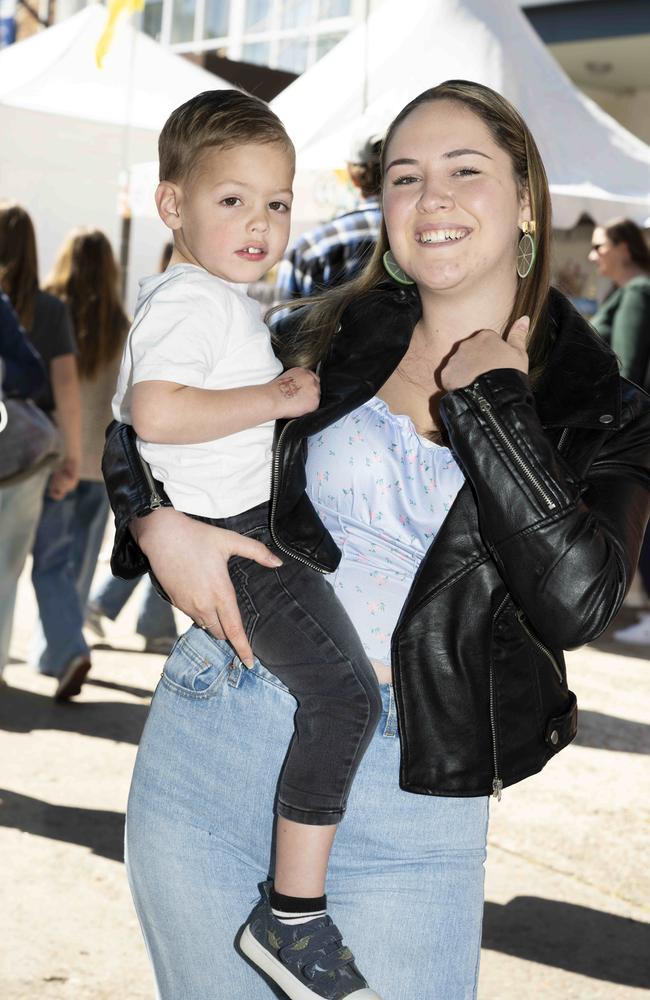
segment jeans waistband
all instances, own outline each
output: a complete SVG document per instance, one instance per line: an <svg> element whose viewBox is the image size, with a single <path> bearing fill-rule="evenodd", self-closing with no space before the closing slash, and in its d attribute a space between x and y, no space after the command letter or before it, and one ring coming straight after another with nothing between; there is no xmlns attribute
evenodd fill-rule
<svg viewBox="0 0 650 1000"><path fill-rule="evenodd" d="M243 676L248 674L255 678L272 684L288 692L287 688L256 659L252 668L245 667L239 657L235 656L228 668L227 682L231 687L238 688ZM383 709L379 726L383 736L389 738L394 738L398 737L397 714L393 686L390 682L379 685Z"/></svg>
<svg viewBox="0 0 650 1000"><path fill-rule="evenodd" d="M195 519L211 525L238 532L244 533L262 525L267 526L269 519L269 501L264 502L250 509L235 515L221 518L215 518L199 515L189 515Z"/></svg>
<svg viewBox="0 0 650 1000"><path fill-rule="evenodd" d="M287 688L275 675L271 673L256 659L251 668L246 668L227 643L217 640L196 625L192 625L179 641L186 642L201 659L227 668L226 683L237 689L245 676L249 674L251 680L262 681L290 694ZM379 727L383 736L389 738L397 738L398 732L396 707L392 683L379 684L383 709Z"/></svg>

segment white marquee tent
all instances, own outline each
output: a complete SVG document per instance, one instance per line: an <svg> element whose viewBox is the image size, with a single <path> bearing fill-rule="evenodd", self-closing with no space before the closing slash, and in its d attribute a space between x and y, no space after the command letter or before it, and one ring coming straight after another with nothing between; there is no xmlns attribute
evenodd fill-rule
<svg viewBox="0 0 650 1000"><path fill-rule="evenodd" d="M106 22L106 8L96 3L56 26L0 51L0 198L20 201L30 212L36 225L42 277L49 271L57 248L71 227L79 225L99 226L110 236L117 253L120 230L118 203L120 173L133 164L155 158L158 132L173 108L203 90L232 86L226 82L165 49L125 21L119 23L102 70L95 65L95 47ZM132 305L136 278L155 269L167 231L158 219L139 220L132 238L128 303Z"/></svg>
<svg viewBox="0 0 650 1000"><path fill-rule="evenodd" d="M469 79L486 84L508 97L522 113L540 146L552 188L555 227L570 229L584 212L600 223L623 213L642 224L650 215L650 147L623 128L573 85L530 25L514 0L386 0L369 18L271 102L296 144L299 168L304 171L324 171L344 165L351 138L383 130L401 107L422 91L446 79Z"/></svg>

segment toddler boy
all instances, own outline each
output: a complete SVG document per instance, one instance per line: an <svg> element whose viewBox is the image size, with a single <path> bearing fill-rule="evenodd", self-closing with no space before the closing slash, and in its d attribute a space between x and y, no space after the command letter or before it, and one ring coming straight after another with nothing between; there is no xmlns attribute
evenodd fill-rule
<svg viewBox="0 0 650 1000"><path fill-rule="evenodd" d="M280 121L260 99L229 90L202 93L171 113L159 139L160 182L155 195L158 213L174 235L174 250L166 272L142 280L134 321L126 345L113 406L114 418L134 425L141 454L177 509L222 528L253 536L273 547L267 524L274 420L299 417L319 407L319 380L313 372L298 367L284 373L272 350L269 331L245 289L282 258L289 236L295 151ZM350 785L382 710L376 678L354 629L324 576L285 553L274 570L245 559L232 559L229 564L247 634L255 653L297 698L295 730L279 783L274 882L266 884L240 940L242 951L292 998L380 1000L367 984L326 911L325 874L336 827L343 814Z"/></svg>

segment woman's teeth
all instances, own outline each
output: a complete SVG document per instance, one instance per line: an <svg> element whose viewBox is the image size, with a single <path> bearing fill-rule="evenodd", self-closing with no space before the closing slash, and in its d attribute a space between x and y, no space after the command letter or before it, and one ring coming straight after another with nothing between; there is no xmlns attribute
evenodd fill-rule
<svg viewBox="0 0 650 1000"><path fill-rule="evenodd" d="M246 252L252 255L256 255L264 253L263 252L262 248L252 247L248 247L244 248L244 252Z"/></svg>
<svg viewBox="0 0 650 1000"><path fill-rule="evenodd" d="M459 240L467 235L468 230L434 230L419 234L416 238L421 243L439 243L447 241Z"/></svg>

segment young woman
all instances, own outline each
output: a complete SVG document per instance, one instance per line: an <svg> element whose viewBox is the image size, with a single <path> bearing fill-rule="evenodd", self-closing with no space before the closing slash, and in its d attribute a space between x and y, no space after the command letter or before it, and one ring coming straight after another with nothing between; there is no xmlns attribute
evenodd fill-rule
<svg viewBox="0 0 650 1000"><path fill-rule="evenodd" d="M68 312L63 302L39 287L36 241L32 220L26 210L16 203L0 202L0 289L8 296L30 341L43 360L47 377L33 394L33 399L48 416L55 420L61 433L64 454L54 468L43 467L27 480L3 491L2 516L2 537L11 541L4 545L9 575L0 589L3 593L4 620L0 642L0 669L7 659L15 596L15 586L33 542L43 503L45 486L52 502L61 500L78 482L80 454L80 403L74 341Z"/></svg>
<svg viewBox="0 0 650 1000"><path fill-rule="evenodd" d="M285 423L276 440L270 529L281 558L328 558L333 538L344 555L332 583L358 631L381 683L385 712L357 776L333 851L328 879L330 909L383 1000L465 1000L475 996L479 958L488 795L537 771L576 735L576 700L567 688L562 649L588 641L605 628L620 605L632 577L649 509L650 408L644 396L619 377L615 359L562 296L549 290L550 201L546 177L533 138L515 110L498 94L478 84L452 80L422 94L399 114L387 132L382 159L384 225L374 257L362 277L287 318L277 340L288 364L321 362L321 406L315 413ZM252 901L250 877L267 878L270 799L292 728L295 701L261 663L246 671L240 662L250 656L227 571L231 555L269 565L269 550L254 538L216 532L177 513L136 460L125 428L117 426L109 439L105 468L118 524L113 568L129 576L148 564L173 601L200 623L179 640L164 670L140 746L127 816L127 860L132 889L162 998L270 1000L271 993L232 947Z"/></svg>
<svg viewBox="0 0 650 1000"><path fill-rule="evenodd" d="M18 581L31 546L41 506L42 482L48 470L39 471L20 482L0 485L0 681L7 662ZM42 391L46 382L45 370L39 355L29 343L7 296L0 293L0 401L4 398L28 399ZM0 429L0 455L4 444L3 437Z"/></svg>
<svg viewBox="0 0 650 1000"><path fill-rule="evenodd" d="M612 281L612 289L591 322L600 335L616 354L620 364L621 374L650 392L650 252L643 231L630 219L617 219L604 226L595 227L592 237L592 249L588 257L596 266L599 275ZM650 611L642 611L637 622L612 633L615 641L640 645L650 645ZM650 537L646 537L642 546L639 564L639 570L646 596L650 601Z"/></svg>
<svg viewBox="0 0 650 1000"><path fill-rule="evenodd" d="M605 226L596 226L592 236L592 248L588 259L595 264L599 275L612 281L612 290L590 322L618 357L622 375L646 389L650 389L650 252L642 230L630 219L618 219Z"/></svg>
<svg viewBox="0 0 650 1000"><path fill-rule="evenodd" d="M118 269L109 241L102 231L94 229L77 229L70 233L61 247L46 287L68 306L76 337L81 396L81 442L78 484L62 498L46 496L33 550L34 558L32 576L38 603L41 627L35 636L30 657L40 671L57 678L56 699L65 700L79 693L84 679L90 668L90 653L82 632L85 606L105 528L108 506L100 466L105 429L110 419L110 406L128 321L120 302Z"/></svg>

